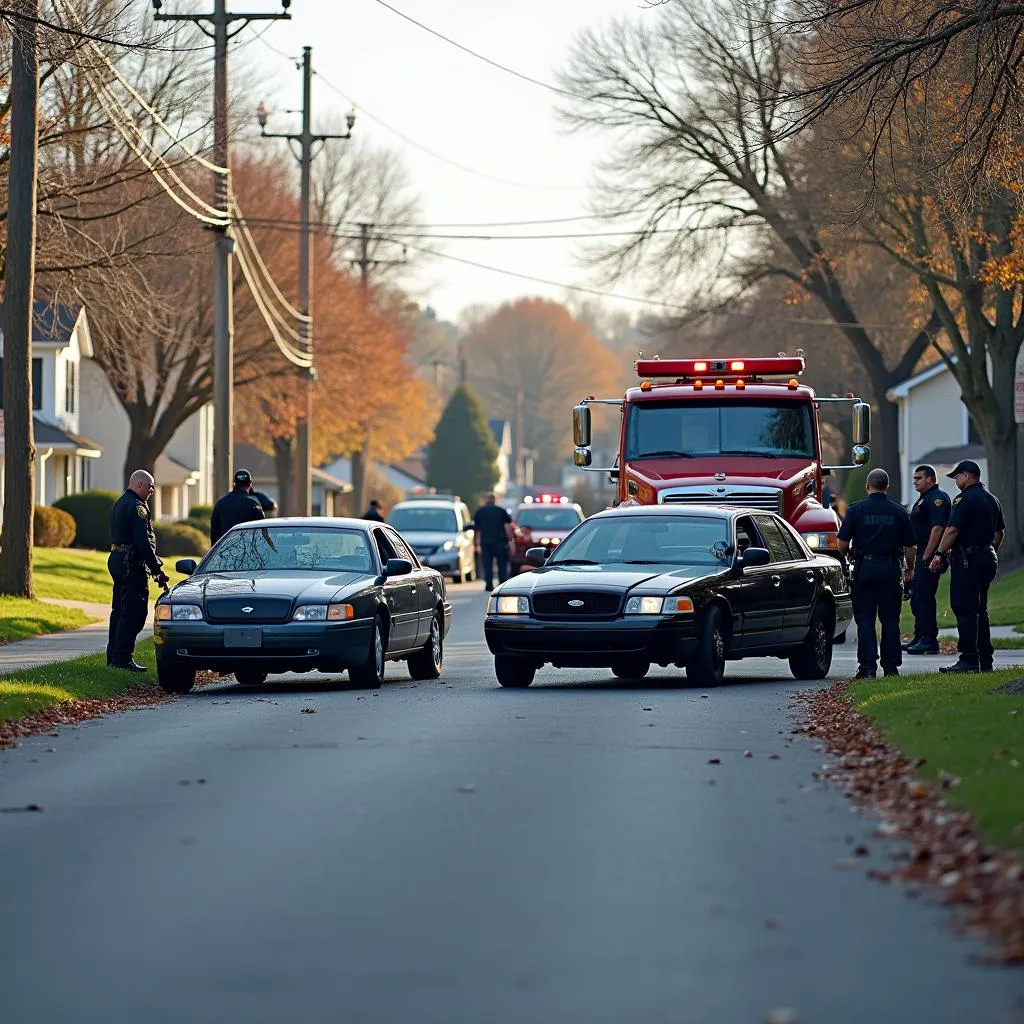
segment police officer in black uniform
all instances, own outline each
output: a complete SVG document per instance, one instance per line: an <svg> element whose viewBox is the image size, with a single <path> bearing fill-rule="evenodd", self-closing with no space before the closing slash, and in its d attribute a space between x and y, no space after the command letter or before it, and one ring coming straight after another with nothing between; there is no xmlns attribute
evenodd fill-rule
<svg viewBox="0 0 1024 1024"><path fill-rule="evenodd" d="M153 477L147 471L139 470L132 473L128 488L112 507L110 514L111 553L108 557L108 569L113 581L113 591L106 657L109 666L135 672L146 672L145 667L134 662L133 653L135 642L148 617L148 573L163 587L169 582L155 549L155 539L148 502L155 489Z"/></svg>
<svg viewBox="0 0 1024 1024"><path fill-rule="evenodd" d="M897 675L902 659L899 622L902 602L901 576L907 580L913 579L914 541L910 517L906 509L888 498L889 476L884 470L876 469L868 473L866 490L869 497L850 506L838 534L840 551L846 554L852 546L854 577L852 588L852 604L858 635L858 678L875 678L879 654L875 628L876 616L881 622L881 663L885 677ZM901 574L901 561L905 554L907 569Z"/></svg>
<svg viewBox="0 0 1024 1024"><path fill-rule="evenodd" d="M914 470L913 484L920 497L910 511L916 549L916 558L911 595L911 608L915 619L914 638L904 649L910 655L931 655L939 653L936 595L940 575L928 570L949 518L951 504L949 496L938 487L936 470L931 465L921 465Z"/></svg>
<svg viewBox="0 0 1024 1024"><path fill-rule="evenodd" d="M379 499L374 498L369 502L369 506L362 518L365 520L384 522L385 518L381 510L381 504Z"/></svg>
<svg viewBox="0 0 1024 1024"><path fill-rule="evenodd" d="M477 552L481 557L486 592L493 591L493 562L497 560L499 583L505 582L508 577L509 545L512 535L512 519L507 510L496 504L496 497L494 493L488 493L484 504L477 509L473 518Z"/></svg>
<svg viewBox="0 0 1024 1024"><path fill-rule="evenodd" d="M948 565L951 571L950 588L950 604L957 621L959 658L955 664L939 668L943 673L992 671L994 658L988 611L988 591L998 569L997 552L1005 536L1005 523L1000 501L980 483L981 468L973 460L962 460L949 475L961 491L953 501L949 520L931 564L932 571L938 574Z"/></svg>
<svg viewBox="0 0 1024 1024"><path fill-rule="evenodd" d="M235 525L251 521L264 519L265 515L261 504L252 494L252 476L246 469L240 469L234 473L232 491L218 500L211 513L211 543L215 543Z"/></svg>

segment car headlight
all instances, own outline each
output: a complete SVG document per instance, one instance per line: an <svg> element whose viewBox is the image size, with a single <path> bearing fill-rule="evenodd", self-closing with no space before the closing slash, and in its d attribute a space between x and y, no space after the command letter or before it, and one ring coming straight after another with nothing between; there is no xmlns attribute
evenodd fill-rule
<svg viewBox="0 0 1024 1024"><path fill-rule="evenodd" d="M445 552L454 550L456 546L455 542L453 540L449 540L444 542L441 548L441 551Z"/></svg>
<svg viewBox="0 0 1024 1024"><path fill-rule="evenodd" d="M807 546L813 550L838 550L838 538L836 533L826 532L811 532L809 533L801 533L801 536Z"/></svg>
<svg viewBox="0 0 1024 1024"><path fill-rule="evenodd" d="M526 595L496 595L489 598L487 614L512 615L518 614L529 615L529 601Z"/></svg>
<svg viewBox="0 0 1024 1024"><path fill-rule="evenodd" d="M155 608L154 616L157 621L199 621L203 620L202 608L196 605L163 603L158 603Z"/></svg>
<svg viewBox="0 0 1024 1024"><path fill-rule="evenodd" d="M352 619L354 615L353 605L341 603L332 603L328 605L321 604L313 605L304 605L296 608L292 617L292 621L342 621Z"/></svg>
<svg viewBox="0 0 1024 1024"><path fill-rule="evenodd" d="M667 614L693 613L693 601L687 597L676 597L634 596L627 601L625 608L625 614L655 615Z"/></svg>

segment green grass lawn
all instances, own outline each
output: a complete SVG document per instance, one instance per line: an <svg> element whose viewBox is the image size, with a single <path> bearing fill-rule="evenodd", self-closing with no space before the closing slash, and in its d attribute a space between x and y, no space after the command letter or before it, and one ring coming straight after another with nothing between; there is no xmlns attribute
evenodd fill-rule
<svg viewBox="0 0 1024 1024"><path fill-rule="evenodd" d="M1023 675L1021 669L1010 669L988 674L908 676L850 684L857 709L877 722L888 740L910 758L926 759L918 774L932 782L944 771L960 779L960 784L944 791L951 805L973 811L981 834L992 843L1024 849L1024 835L1014 833L1024 822L1024 693L1001 695L988 692Z"/></svg>
<svg viewBox="0 0 1024 1024"><path fill-rule="evenodd" d="M7 721L38 711L67 700L105 698L143 682L155 683L155 660L152 638L139 644L135 650L135 660L152 670L146 675L128 673L106 667L103 653L33 669L22 670L0 677L0 722Z"/></svg>
<svg viewBox="0 0 1024 1024"><path fill-rule="evenodd" d="M80 549L34 548L33 553L33 572L36 596L43 597L103 603L110 603L112 585L107 569L107 553ZM173 570L174 558L165 560L165 568L173 583L183 578ZM150 588L151 598L155 599L161 591L151 581Z"/></svg>
<svg viewBox="0 0 1024 1024"><path fill-rule="evenodd" d="M68 609L29 599L0 596L0 645L48 633L52 633L85 625L94 620L78 609Z"/></svg>
<svg viewBox="0 0 1024 1024"><path fill-rule="evenodd" d="M1014 626L1024 624L1024 571L1018 571L996 580L990 589L989 602L990 624ZM949 571L941 577L937 596L938 612L938 623L940 630L956 630L956 621L949 607ZM910 602L904 602L901 619L901 628L904 633L913 633L913 616L910 609Z"/></svg>

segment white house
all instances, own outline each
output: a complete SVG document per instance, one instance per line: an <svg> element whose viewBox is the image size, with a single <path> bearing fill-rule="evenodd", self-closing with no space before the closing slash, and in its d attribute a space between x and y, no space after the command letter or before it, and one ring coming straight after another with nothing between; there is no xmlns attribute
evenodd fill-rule
<svg viewBox="0 0 1024 1024"><path fill-rule="evenodd" d="M903 482L902 503L909 504L918 498L913 489L913 469L921 463L935 466L941 480L961 459L970 458L980 465L983 480L987 475L987 456L967 409L961 400L960 386L944 361L940 361L886 392L889 398L896 401L899 407L899 436L901 477Z"/></svg>
<svg viewBox="0 0 1024 1024"><path fill-rule="evenodd" d="M85 308L75 305L50 304L41 300L34 303L31 356L33 425L36 448L35 472L36 504L49 504L66 495L86 490L93 486L93 470L102 453L102 445L81 434L89 430L82 420L81 368L93 352ZM0 515L5 483L4 460L5 441L2 423L3 361L0 355ZM3 322L3 306L0 302L0 326Z"/></svg>
<svg viewBox="0 0 1024 1024"><path fill-rule="evenodd" d="M500 419L489 419L488 423L494 440L498 448L498 453L496 461L499 473L498 480L494 488L495 495L500 498L506 494L515 475L512 464L513 460L513 454L511 426L508 421Z"/></svg>
<svg viewBox="0 0 1024 1024"><path fill-rule="evenodd" d="M186 518L192 505L213 503L218 496L213 493L213 405L208 403L182 424L153 466L133 467L152 471L156 484L156 491L151 502L154 518L171 521ZM124 473L130 430L128 415L117 398L102 368L91 359L83 363L81 376L83 429L102 444L103 456L93 467L91 487L119 492L124 488Z"/></svg>

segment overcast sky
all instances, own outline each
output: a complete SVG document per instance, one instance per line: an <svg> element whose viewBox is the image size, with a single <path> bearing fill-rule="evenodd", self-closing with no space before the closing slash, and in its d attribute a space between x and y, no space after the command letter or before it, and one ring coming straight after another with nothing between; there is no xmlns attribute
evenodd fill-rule
<svg viewBox="0 0 1024 1024"><path fill-rule="evenodd" d="M285 57L271 51L264 42L290 56L310 44L320 80L314 82L314 115L342 115L348 106L332 87L354 100L360 110L356 132L398 149L404 156L428 225L540 220L586 214L587 185L602 144L595 136L567 135L554 118L555 95L494 68L409 23L374 0L292 0L292 21L272 23L261 40L246 44L246 55L266 77L266 103L274 110L300 106L300 79ZM413 0L387 0L392 6L464 45L529 76L550 82L566 57L576 31L615 17L656 18L641 0ZM499 302L529 293L564 299L564 290L438 258L420 276L421 298L449 320L470 304ZM578 241L450 241L443 243L446 255L567 284L594 285L577 261ZM500 233L537 233L594 230L593 221L492 229ZM279 4L266 0L231 0L230 10L275 10ZM438 155L478 173L460 169L405 142L391 128ZM247 29L239 44L266 28L257 24ZM285 114L278 116L271 130L287 130ZM625 308L641 313L646 307L631 304Z"/></svg>

